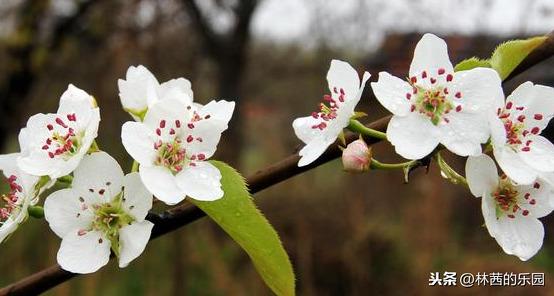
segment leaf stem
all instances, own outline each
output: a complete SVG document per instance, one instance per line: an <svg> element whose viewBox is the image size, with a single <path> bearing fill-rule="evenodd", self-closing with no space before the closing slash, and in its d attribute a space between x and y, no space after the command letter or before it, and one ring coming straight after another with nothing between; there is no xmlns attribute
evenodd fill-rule
<svg viewBox="0 0 554 296"><path fill-rule="evenodd" d="M44 217L44 211L43 207L39 206L32 206L28 207L28 212L30 216L35 218L40 219Z"/></svg>
<svg viewBox="0 0 554 296"><path fill-rule="evenodd" d="M386 140L386 134L382 132L369 128L364 125L357 120L355 119L351 119L347 128L353 132L358 133L362 135L371 137L376 138L382 140Z"/></svg>

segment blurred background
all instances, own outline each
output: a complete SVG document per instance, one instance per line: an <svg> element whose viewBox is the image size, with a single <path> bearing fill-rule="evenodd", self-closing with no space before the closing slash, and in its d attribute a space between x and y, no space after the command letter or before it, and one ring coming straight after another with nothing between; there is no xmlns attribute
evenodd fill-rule
<svg viewBox="0 0 554 296"><path fill-rule="evenodd" d="M447 40L453 63L472 56L488 57L497 44L508 39L545 34L554 29L554 2L546 0L395 0L136 0L122 1L88 0L0 0L0 145L4 153L18 151L17 134L31 114L56 111L59 97L71 82L95 96L102 110L99 145L119 160L123 167L130 169L131 161L120 142L120 125L131 118L120 107L116 79L124 78L127 66L142 64L149 68L161 82L181 76L191 79L196 101L205 103L214 98L237 100L238 107L215 157L233 164L246 176L288 155L299 145L291 126L292 119L312 112L328 89L325 77L331 58L344 59L360 71L369 70L374 76L383 69L403 78L407 73L415 44L424 32L434 32ZM258 193L255 200L280 234L296 270L298 295L531 295L554 295L554 217L545 217L546 236L543 249L528 263L504 254L483 226L480 204L468 191L444 181L434 165L427 174L419 169L404 186L401 172L380 171L362 175L343 174L339 160ZM122 271L112 263L95 274L78 277L49 291L46 295L271 295L242 250L208 219L204 219L150 243L143 255ZM60 240L50 231L45 221L31 219L0 247L0 285L5 285L53 264ZM518 287L453 288L428 286L429 272L546 272L546 286L533 289ZM506 85L506 93L525 80L554 86L554 61L539 65ZM387 114L373 98L369 86L358 109L369 113L368 121ZM400 161L386 142L375 146L376 157L385 161ZM462 159L449 158L461 172Z"/></svg>

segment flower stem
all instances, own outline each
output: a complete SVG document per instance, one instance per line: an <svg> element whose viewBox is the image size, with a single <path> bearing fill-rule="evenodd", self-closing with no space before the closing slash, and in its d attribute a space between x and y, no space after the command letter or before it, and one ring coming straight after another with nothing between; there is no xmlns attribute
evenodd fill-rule
<svg viewBox="0 0 554 296"><path fill-rule="evenodd" d="M99 147L96 141L97 140L94 140L91 145L88 151L89 154L92 153L100 151Z"/></svg>
<svg viewBox="0 0 554 296"><path fill-rule="evenodd" d="M440 152L437 152L434 156L434 157L438 164L441 171L441 176L443 177L452 183L457 185L459 184L463 185L467 187L468 185L466 180L463 176L458 173L451 167L446 162L442 157Z"/></svg>
<svg viewBox="0 0 554 296"><path fill-rule="evenodd" d="M386 140L386 134L382 132L369 128L364 125L357 120L355 119L351 119L349 124L347 128L353 132L358 133L362 135L371 137L383 140Z"/></svg>
<svg viewBox="0 0 554 296"><path fill-rule="evenodd" d="M131 172L138 172L139 168L139 163L135 160L134 159L132 166Z"/></svg>
<svg viewBox="0 0 554 296"><path fill-rule="evenodd" d="M28 212L30 216L36 218L40 219L44 217L44 209L40 206L31 206L29 207L28 208Z"/></svg>
<svg viewBox="0 0 554 296"><path fill-rule="evenodd" d="M416 160L409 161L407 162L390 164L381 162L376 160L377 159L372 158L371 161L370 165L371 169L381 169L386 170L401 169L405 169L410 167L418 163L420 161Z"/></svg>

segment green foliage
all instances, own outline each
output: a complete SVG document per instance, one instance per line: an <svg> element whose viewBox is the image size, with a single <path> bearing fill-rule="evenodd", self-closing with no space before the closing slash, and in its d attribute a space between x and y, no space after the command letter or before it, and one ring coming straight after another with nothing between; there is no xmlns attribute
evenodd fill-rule
<svg viewBox="0 0 554 296"><path fill-rule="evenodd" d="M215 201L207 202L198 201L190 199L191 202L197 206L209 216L233 238L246 252L252 260L258 272L269 287L278 295L295 295L295 278L291 263L276 232L263 215L256 207L248 191L244 178L235 170L223 162L211 161L211 163L219 169L222 175L221 185L225 194L223 198Z"/></svg>
<svg viewBox="0 0 554 296"><path fill-rule="evenodd" d="M523 40L514 40L505 42L499 45L494 51L492 55L489 59L481 59L474 57L462 61L455 66L455 71L469 70L478 67L487 67L495 69L499 74L502 80L506 79L512 72L527 56L531 52L539 45L543 43L546 38L544 35Z"/></svg>

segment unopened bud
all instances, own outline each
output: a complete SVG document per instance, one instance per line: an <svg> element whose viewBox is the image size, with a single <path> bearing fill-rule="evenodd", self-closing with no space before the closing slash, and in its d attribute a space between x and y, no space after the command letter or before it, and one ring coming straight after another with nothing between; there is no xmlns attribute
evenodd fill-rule
<svg viewBox="0 0 554 296"><path fill-rule="evenodd" d="M349 144L343 151L342 158L343 167L345 171L352 172L363 172L368 170L370 166L371 160L372 155L371 150L366 143L361 138Z"/></svg>

